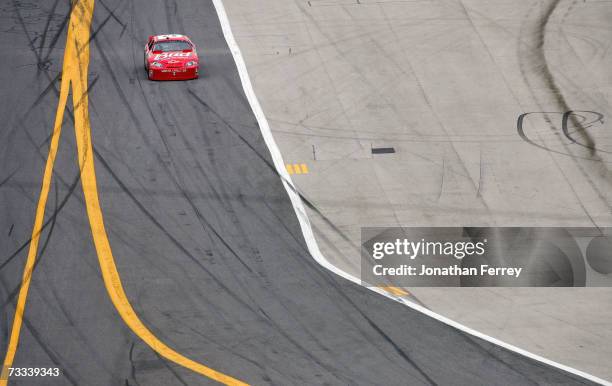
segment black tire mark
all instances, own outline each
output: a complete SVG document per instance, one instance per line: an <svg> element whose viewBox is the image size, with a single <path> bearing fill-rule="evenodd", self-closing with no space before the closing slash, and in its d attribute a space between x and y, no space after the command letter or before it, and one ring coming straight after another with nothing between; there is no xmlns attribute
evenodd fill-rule
<svg viewBox="0 0 612 386"><path fill-rule="evenodd" d="M0 187L1 187L5 184L18 172L19 168L18 168L14 170L7 176L1 181L0 182Z"/></svg>
<svg viewBox="0 0 612 386"><path fill-rule="evenodd" d="M136 342L132 341L129 351L128 360L129 358L130 366L130 376L134 383L138 386L139 386L139 383L136 378L136 370L133 358L133 352L135 344L135 343ZM130 384L127 378L125 381L126 386L127 385L131 385Z"/></svg>
<svg viewBox="0 0 612 386"><path fill-rule="evenodd" d="M536 147L546 151L566 156L573 158L596 162L603 162L598 158L594 158L586 157L575 155L569 152L565 152L549 148L534 141L527 136L525 132L524 125L524 119L528 116L532 114L555 114L564 115L568 113L554 112L528 112L520 115L517 120L517 131L520 137L526 142ZM572 142L575 142L574 138L568 137ZM566 135L564 128L564 133L566 136L569 135L569 131ZM592 112L598 114L600 113Z"/></svg>
<svg viewBox="0 0 612 386"><path fill-rule="evenodd" d="M41 57L44 46L44 44L46 40L50 25L60 0L55 0L50 11L48 16L46 22L42 35L40 39L39 50L39 57ZM38 71L42 70L41 69L40 64L39 62Z"/></svg>
<svg viewBox="0 0 612 386"><path fill-rule="evenodd" d="M37 257L32 268L32 269L22 281L10 291L7 297L0 306L1 307L5 307L16 297L20 290L22 285L21 283L26 279L31 280L33 275L41 260L44 258L46 249L48 245L54 230L57 218L58 208L58 190L56 185L55 187L55 207L53 212L54 214L51 218L50 227L42 246L38 252L37 250ZM66 196L65 201L69 198L71 194L69 192Z"/></svg>
<svg viewBox="0 0 612 386"><path fill-rule="evenodd" d="M28 44L30 49L34 54L36 58L37 62L37 69L38 67L37 74L40 70L41 66L44 62L41 58L34 44L35 39L31 38L31 36L25 25L26 24L20 11L20 4L18 0L13 0L12 2L17 19L19 23L24 31L26 35L26 39L28 40ZM63 31L63 28L59 29Z"/></svg>
<svg viewBox="0 0 612 386"><path fill-rule="evenodd" d="M71 6L69 11L53 37L49 46L45 57L41 59L42 55L42 46L41 49L41 55L37 56L39 64L49 63L49 58L55 47L58 43L61 36L69 21L70 15L72 11L72 7L75 6L78 1L79 0L75 0Z"/></svg>
<svg viewBox="0 0 612 386"><path fill-rule="evenodd" d="M115 12L119 6L118 6L114 9L112 9L107 5L105 1L99 0L99 1L112 18L122 27L122 29L120 33L119 38L121 38L126 30L128 25L116 16Z"/></svg>
<svg viewBox="0 0 612 386"><path fill-rule="evenodd" d="M166 359L162 357L159 353L153 350L151 350L157 357L158 359L164 366L174 377L179 383L185 386L188 386L188 383L171 367Z"/></svg>
<svg viewBox="0 0 612 386"><path fill-rule="evenodd" d="M69 186L68 192L60 204L53 212L49 219L46 220L40 230L36 234L38 237L49 225L54 226L56 218L64 207L76 188L77 185L80 180L80 173L75 179L73 183ZM26 241L14 252L5 259L0 265L0 271L6 267L15 257L31 243L33 237L31 237Z"/></svg>
<svg viewBox="0 0 612 386"><path fill-rule="evenodd" d="M562 92L557 84L551 71L543 49L545 42L545 32L551 16L558 5L560 0L553 0L546 10L541 23L541 28L537 28L536 39L536 47L534 54L537 58L536 60L542 64L542 77L551 94L556 100L562 111L569 111L571 110ZM596 154L594 141L590 135L584 131L582 133L590 151L590 155L592 158ZM580 123L572 115L572 122L574 126L579 127Z"/></svg>
<svg viewBox="0 0 612 386"><path fill-rule="evenodd" d="M584 133L587 128L591 126L595 122L603 122L604 115L598 112L590 111L568 111L563 114L562 121L562 130L565 136L573 143L586 148L594 152L598 152L611 154L612 152L599 149L595 147L594 140L591 144L587 143L583 143L576 140L572 137L568 127L568 122L572 116L572 122L576 122L575 114L578 112L585 112L592 113L598 117L593 122L589 122L586 126L582 125L582 121L578 126L575 126L576 131L582 134L583 137L589 135Z"/></svg>

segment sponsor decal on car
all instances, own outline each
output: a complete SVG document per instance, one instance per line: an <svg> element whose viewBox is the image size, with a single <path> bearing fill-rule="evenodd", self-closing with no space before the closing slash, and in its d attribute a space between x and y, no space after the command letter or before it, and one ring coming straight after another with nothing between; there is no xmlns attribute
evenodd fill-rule
<svg viewBox="0 0 612 386"><path fill-rule="evenodd" d="M170 52L168 53L157 54L154 56L154 60L156 60L179 57L184 57L182 58L190 57L191 53L189 52L185 53L181 52Z"/></svg>

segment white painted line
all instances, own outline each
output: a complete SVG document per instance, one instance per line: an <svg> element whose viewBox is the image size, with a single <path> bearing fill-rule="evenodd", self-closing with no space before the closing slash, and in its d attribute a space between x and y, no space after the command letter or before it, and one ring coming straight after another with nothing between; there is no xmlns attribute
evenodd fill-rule
<svg viewBox="0 0 612 386"><path fill-rule="evenodd" d="M279 148L276 144L267 120L256 96L242 55L231 30L230 24L222 0L212 0L218 16L226 42L234 58L244 91L258 123L265 142L270 152L276 169L288 194L295 211L309 251L313 257L319 264L338 275L361 286L361 280L339 269L330 263L322 254L315 239L309 219L301 199L288 173ZM369 289L390 299L394 300L450 326L504 348L532 359L603 385L612 386L612 382L607 381L587 373L540 356L477 331L434 312L422 306L408 300L393 295L377 287L368 287Z"/></svg>

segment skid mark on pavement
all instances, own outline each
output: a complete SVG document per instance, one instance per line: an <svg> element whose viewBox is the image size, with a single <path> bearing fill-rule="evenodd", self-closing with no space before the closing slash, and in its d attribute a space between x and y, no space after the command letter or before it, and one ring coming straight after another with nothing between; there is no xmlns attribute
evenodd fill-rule
<svg viewBox="0 0 612 386"><path fill-rule="evenodd" d="M121 317L131 330L161 356L193 371L226 385L247 385L242 382L183 356L163 343L145 326L136 314L129 301L122 286L103 221L103 217L99 202L96 179L88 107L88 77L90 32L95 0L80 0L73 5L70 17L63 66L59 100L39 199L32 234L32 238L23 274L8 347L0 377L0 386L6 386L8 382L8 368L12 367L19 342L19 337L32 274L35 263L53 171L54 164L58 149L62 123L69 92L72 86L72 99L74 108L75 134L76 138L81 179L89 222L104 281L108 294Z"/></svg>

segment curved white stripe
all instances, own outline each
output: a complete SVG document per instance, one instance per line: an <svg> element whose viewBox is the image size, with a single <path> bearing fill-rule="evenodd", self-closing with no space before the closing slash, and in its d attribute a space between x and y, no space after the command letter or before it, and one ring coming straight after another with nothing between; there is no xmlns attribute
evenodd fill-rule
<svg viewBox="0 0 612 386"><path fill-rule="evenodd" d="M220 22L224 36L235 61L244 91L258 123L265 142L270 152L277 171L288 194L295 211L309 251L313 257L319 264L338 275L357 284L361 285L360 279L341 270L330 263L322 254L315 239L310 222L301 199L286 169L280 150L274 140L270 127L253 89L244 59L233 35L222 0L212 0ZM371 290L414 309L450 326L504 348L532 359L603 385L612 386L612 382L607 381L598 377L540 356L477 331L434 312L420 305L402 298L397 297L378 287L367 287Z"/></svg>

